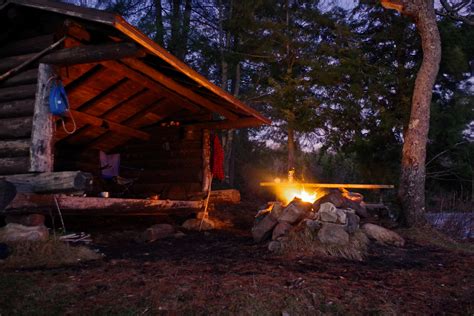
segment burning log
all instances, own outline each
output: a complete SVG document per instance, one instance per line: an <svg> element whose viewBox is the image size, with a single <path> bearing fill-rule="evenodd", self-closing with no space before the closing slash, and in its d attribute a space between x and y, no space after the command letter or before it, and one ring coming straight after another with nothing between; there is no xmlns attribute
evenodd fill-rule
<svg viewBox="0 0 474 316"><path fill-rule="evenodd" d="M317 212L322 204L329 202L333 204L336 208L342 208L353 209L359 217L365 218L369 216L363 200L363 195L359 194L352 193L346 190L331 190L330 193L317 200L313 205L313 209Z"/></svg>

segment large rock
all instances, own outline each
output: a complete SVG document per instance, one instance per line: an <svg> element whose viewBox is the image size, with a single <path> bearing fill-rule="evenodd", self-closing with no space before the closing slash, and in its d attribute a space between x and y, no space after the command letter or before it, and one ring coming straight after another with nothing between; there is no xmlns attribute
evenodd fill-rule
<svg viewBox="0 0 474 316"><path fill-rule="evenodd" d="M281 250L282 249L282 245L280 241L272 241L268 244L268 248L270 252L277 252Z"/></svg>
<svg viewBox="0 0 474 316"><path fill-rule="evenodd" d="M289 232L293 226L290 224L286 222L279 222L275 227L273 230L272 239L273 240L277 240L279 237L286 236Z"/></svg>
<svg viewBox="0 0 474 316"><path fill-rule="evenodd" d="M293 201L283 210L281 216L277 218L279 222L286 222L292 224L297 224L305 218L310 216L311 210L311 204L299 201Z"/></svg>
<svg viewBox="0 0 474 316"><path fill-rule="evenodd" d="M317 236L320 242L324 244L333 245L337 245L341 246L349 244L349 234L345 230L343 225L336 224L330 223L323 223L322 227L319 231Z"/></svg>
<svg viewBox="0 0 474 316"><path fill-rule="evenodd" d="M0 242L5 242L28 241L44 241L48 239L49 235L48 229L44 225L34 226L26 226L19 224L14 223L10 223L0 229Z"/></svg>
<svg viewBox="0 0 474 316"><path fill-rule="evenodd" d="M364 202L358 202L347 199L346 198L343 207L353 209L358 216L364 218L368 217L368 212L367 210Z"/></svg>
<svg viewBox="0 0 474 316"><path fill-rule="evenodd" d="M381 226L370 223L365 223L361 228L364 233L371 239L375 240L382 244L386 244L393 245L399 247L404 246L405 241L400 235L393 231L385 228Z"/></svg>
<svg viewBox="0 0 474 316"><path fill-rule="evenodd" d="M278 221L277 218L274 217L272 213L268 213L267 215L259 217L256 221L252 229L252 235L254 239L254 241L258 243L263 241L267 239L271 236L273 228L277 225Z"/></svg>
<svg viewBox="0 0 474 316"><path fill-rule="evenodd" d="M274 218L278 218L282 215L284 208L284 207L281 202L273 202L271 210L272 214Z"/></svg>
<svg viewBox="0 0 474 316"><path fill-rule="evenodd" d="M356 215L354 210L353 210L350 209L345 212L347 220L346 221L345 228L348 233L353 234L359 227L360 219L358 215Z"/></svg>
<svg viewBox="0 0 474 316"><path fill-rule="evenodd" d="M307 228L313 233L314 233L319 230L322 226L322 223L320 222L321 221L308 219L304 221L304 222Z"/></svg>
<svg viewBox="0 0 474 316"><path fill-rule="evenodd" d="M327 203L322 203L319 209L318 216L321 221L326 222L336 223L338 217L336 213L336 206L331 203L327 202Z"/></svg>
<svg viewBox="0 0 474 316"><path fill-rule="evenodd" d="M325 203L330 203L334 205L336 207L342 207L344 202L344 199L341 192L338 190L331 190L329 193L320 198L314 202L313 207L314 211L317 212L319 211L321 205Z"/></svg>
<svg viewBox="0 0 474 316"><path fill-rule="evenodd" d="M4 218L6 223L11 223L20 224L26 226L35 226L44 225L45 220L45 216L41 214L31 214L27 215L8 215Z"/></svg>
<svg viewBox="0 0 474 316"><path fill-rule="evenodd" d="M149 241L149 242L168 237L173 236L175 232L175 228L172 225L168 224L156 224L147 229L143 234L143 238L145 241Z"/></svg>
<svg viewBox="0 0 474 316"><path fill-rule="evenodd" d="M189 219L185 221L182 225L182 227L188 230L211 230L215 229L215 223L211 220L207 218L203 218L205 219Z"/></svg>

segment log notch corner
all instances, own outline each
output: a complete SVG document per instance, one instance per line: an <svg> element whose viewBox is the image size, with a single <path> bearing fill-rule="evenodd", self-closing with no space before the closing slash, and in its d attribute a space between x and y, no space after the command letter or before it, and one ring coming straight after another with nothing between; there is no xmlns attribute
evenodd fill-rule
<svg viewBox="0 0 474 316"><path fill-rule="evenodd" d="M34 111L31 134L30 159L29 172L52 172L54 163L53 156L54 145L53 141L54 137L54 132L53 117L49 110L49 86L54 74L52 66L47 64L40 63L38 69L38 79L34 107Z"/></svg>

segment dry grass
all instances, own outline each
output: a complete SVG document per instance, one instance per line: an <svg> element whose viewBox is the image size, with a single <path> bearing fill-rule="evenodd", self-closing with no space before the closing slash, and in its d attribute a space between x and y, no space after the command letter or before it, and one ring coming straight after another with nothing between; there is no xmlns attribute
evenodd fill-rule
<svg viewBox="0 0 474 316"><path fill-rule="evenodd" d="M366 235L361 231L357 231L350 236L349 244L345 245L329 245L321 243L315 235L308 229L304 229L299 231L293 231L288 235L288 239L282 243L282 253L287 254L297 254L306 253L312 255L324 255L343 258L350 260L363 261L367 254L367 252L369 241Z"/></svg>
<svg viewBox="0 0 474 316"><path fill-rule="evenodd" d="M415 241L420 244L428 244L452 251L461 251L469 253L474 254L474 243L470 242L460 242L453 239L438 230L428 226L427 227L404 229L400 229L399 232L404 236Z"/></svg>
<svg viewBox="0 0 474 316"><path fill-rule="evenodd" d="M101 255L86 247L82 246L72 246L62 241L52 238L42 242L19 242L9 243L12 253L0 266L0 267L11 268L56 267L75 264L81 262L100 259Z"/></svg>

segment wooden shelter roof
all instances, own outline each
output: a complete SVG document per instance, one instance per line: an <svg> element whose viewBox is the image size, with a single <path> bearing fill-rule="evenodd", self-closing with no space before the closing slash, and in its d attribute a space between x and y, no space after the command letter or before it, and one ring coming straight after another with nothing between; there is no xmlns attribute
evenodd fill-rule
<svg viewBox="0 0 474 316"><path fill-rule="evenodd" d="M72 112L78 126L77 132L70 135L58 129L57 140L65 143L78 144L97 149L110 150L133 138L148 139L146 128L151 125L173 122L178 122L182 125L193 125L199 128L214 128L219 129L257 126L271 122L255 110L212 83L157 44L117 14L46 0L0 0L0 22L5 24L8 45L19 48L25 40L21 38L11 40L16 32L13 23L8 24L9 10L20 9L21 13L29 14L30 24L34 26L43 23L60 24L65 34L54 34L40 33L36 40L49 37L50 44L61 36L65 36L63 51L54 51L43 59L48 60L55 60L66 88ZM114 58L95 59L91 62L85 62L88 52L93 50L114 52ZM66 47L68 56L75 54L80 58L80 62L58 62ZM49 15L47 19L38 18L43 14ZM2 47L5 55L10 47ZM0 74L5 71L0 62ZM6 39L0 37L0 44Z"/></svg>

